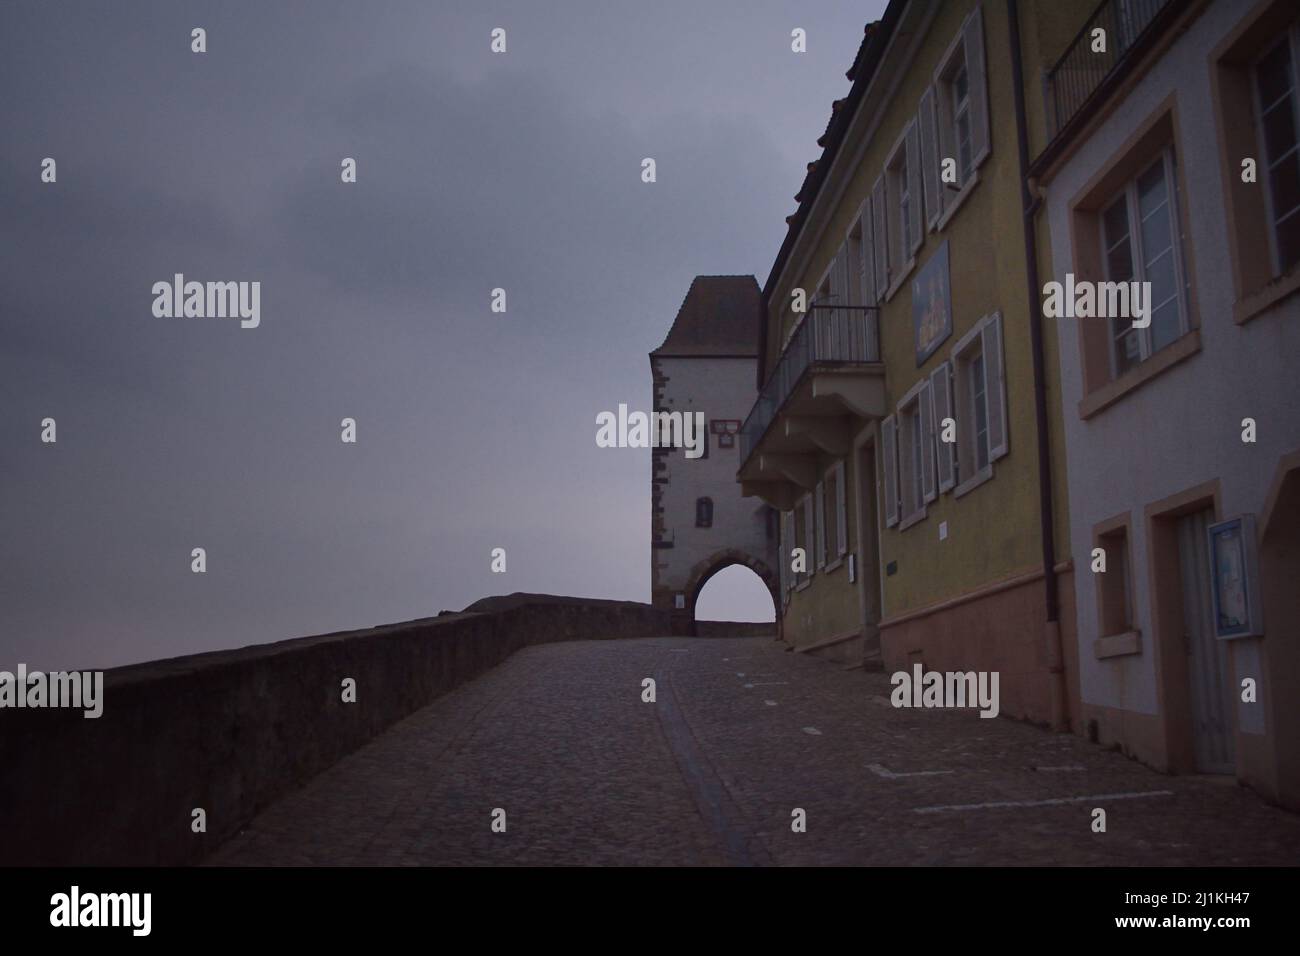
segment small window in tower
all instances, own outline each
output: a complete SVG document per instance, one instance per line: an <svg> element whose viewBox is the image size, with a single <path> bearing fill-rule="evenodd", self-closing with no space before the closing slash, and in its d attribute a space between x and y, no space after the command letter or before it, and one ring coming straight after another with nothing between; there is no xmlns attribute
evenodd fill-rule
<svg viewBox="0 0 1300 956"><path fill-rule="evenodd" d="M711 498L705 497L697 498L696 507L696 527L705 528L710 528L712 524L713 512L713 503Z"/></svg>

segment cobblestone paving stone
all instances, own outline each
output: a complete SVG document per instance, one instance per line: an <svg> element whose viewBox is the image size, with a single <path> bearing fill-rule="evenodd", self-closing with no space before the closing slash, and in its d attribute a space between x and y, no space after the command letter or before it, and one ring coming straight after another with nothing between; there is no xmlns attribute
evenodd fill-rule
<svg viewBox="0 0 1300 956"><path fill-rule="evenodd" d="M823 865L1300 865L1300 817L1269 805L1230 778L1165 775L1069 734L1056 734L1009 719L980 719L975 711L909 710L890 707L888 675L847 670L824 660L791 653L770 639L658 638L534 646L416 713L269 808L208 860L216 865L544 865L548 864L645 865L809 864ZM1145 795L1042 805L932 810L973 804L1054 800L1116 794ZM656 677L658 703L641 702L641 680ZM807 833L791 832L791 811L798 806L807 812ZM1107 833L1090 831L1094 806L1107 809ZM507 833L491 832L491 813L505 808Z"/></svg>

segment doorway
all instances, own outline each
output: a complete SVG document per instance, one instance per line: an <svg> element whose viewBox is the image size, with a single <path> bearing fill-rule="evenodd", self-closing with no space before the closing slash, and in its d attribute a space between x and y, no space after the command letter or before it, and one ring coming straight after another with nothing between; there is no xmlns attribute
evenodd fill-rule
<svg viewBox="0 0 1300 956"><path fill-rule="evenodd" d="M1176 527L1190 711L1195 769L1207 773L1233 773L1235 769L1233 732L1231 714L1231 673L1227 646L1214 635L1207 529L1214 520L1214 509L1206 508L1176 518Z"/></svg>

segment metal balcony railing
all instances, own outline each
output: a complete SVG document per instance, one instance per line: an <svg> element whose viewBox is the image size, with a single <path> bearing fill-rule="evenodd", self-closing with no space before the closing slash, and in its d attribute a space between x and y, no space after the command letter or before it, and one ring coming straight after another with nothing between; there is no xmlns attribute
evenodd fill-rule
<svg viewBox="0 0 1300 956"><path fill-rule="evenodd" d="M1103 82L1120 64L1158 15L1172 0L1104 0L1084 25L1061 57L1049 70L1047 76L1048 93L1053 110L1053 135L1058 132L1074 117ZM1099 28L1105 31L1105 52L1094 52L1094 31Z"/></svg>
<svg viewBox="0 0 1300 956"><path fill-rule="evenodd" d="M767 429L810 365L817 363L862 363L879 361L876 308L854 310L814 304L787 345L740 430L740 462L745 463Z"/></svg>

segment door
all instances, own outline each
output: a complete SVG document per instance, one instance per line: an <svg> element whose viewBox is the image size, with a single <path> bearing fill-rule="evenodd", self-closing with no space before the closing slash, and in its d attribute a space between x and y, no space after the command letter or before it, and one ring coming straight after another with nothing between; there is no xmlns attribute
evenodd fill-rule
<svg viewBox="0 0 1300 956"><path fill-rule="evenodd" d="M1207 540L1207 525L1213 522L1213 510L1207 509L1183 516L1177 520L1178 547L1182 596L1185 649L1188 656L1188 669L1194 750L1197 770L1210 773L1233 773L1235 769L1232 726L1230 708L1232 701L1227 645L1214 636L1211 596L1211 580Z"/></svg>

